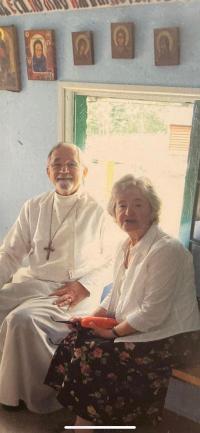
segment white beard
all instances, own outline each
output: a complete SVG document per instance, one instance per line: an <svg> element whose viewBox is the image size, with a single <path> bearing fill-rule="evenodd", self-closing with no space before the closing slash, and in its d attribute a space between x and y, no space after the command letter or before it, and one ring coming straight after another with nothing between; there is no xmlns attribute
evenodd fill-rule
<svg viewBox="0 0 200 433"><path fill-rule="evenodd" d="M71 192L69 191L73 188L74 184L72 179L59 179L61 180L57 180L57 183L62 190L66 190L67 192Z"/></svg>

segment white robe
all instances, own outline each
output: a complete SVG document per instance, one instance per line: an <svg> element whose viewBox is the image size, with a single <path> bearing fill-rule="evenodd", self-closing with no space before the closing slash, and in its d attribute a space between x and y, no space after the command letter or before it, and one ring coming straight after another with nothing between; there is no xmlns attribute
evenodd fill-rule
<svg viewBox="0 0 200 433"><path fill-rule="evenodd" d="M0 287L4 286L0 292L0 349L2 357L0 367L0 402L9 405L17 405L20 399L25 402L29 410L40 413L47 413L61 408L56 399L54 390L43 384L51 359L56 347L53 343L58 343L69 331L66 325L54 322L51 317L57 320L68 319L72 316L89 314L99 303L103 287L111 281L111 259L115 238L113 224L102 208L84 191L80 191L72 196L63 197L53 192L46 193L25 203L16 222L5 238L0 250ZM48 297L51 292L66 282L77 280L90 291L90 295L74 307L60 307L53 305L54 297ZM52 236L68 212L67 217L57 232L52 242L54 249L47 262L45 247L49 244L50 230ZM21 265L25 255L29 255L29 265L19 275L15 276L11 283L5 284ZM54 203L51 225L51 214L54 196Z"/></svg>

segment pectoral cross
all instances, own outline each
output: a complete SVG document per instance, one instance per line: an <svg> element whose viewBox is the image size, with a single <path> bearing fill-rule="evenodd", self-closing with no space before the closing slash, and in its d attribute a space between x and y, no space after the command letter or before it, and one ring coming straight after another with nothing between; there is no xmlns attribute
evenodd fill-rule
<svg viewBox="0 0 200 433"><path fill-rule="evenodd" d="M52 245L52 241L51 239L47 247L43 247L45 248L43 249L47 251L46 259L48 262L50 255L50 253L54 251L55 251L55 250Z"/></svg>

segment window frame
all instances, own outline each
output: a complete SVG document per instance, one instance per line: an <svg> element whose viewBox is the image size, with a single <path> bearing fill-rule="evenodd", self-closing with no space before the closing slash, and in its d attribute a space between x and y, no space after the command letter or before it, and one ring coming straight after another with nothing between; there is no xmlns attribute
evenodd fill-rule
<svg viewBox="0 0 200 433"><path fill-rule="evenodd" d="M74 119L79 118L81 107L76 102L76 96L91 96L112 98L129 99L144 101L152 101L182 103L193 103L196 110L200 112L200 93L199 89L193 88L171 87L149 86L122 85L118 84L108 84L86 83L60 81L59 84L59 108L58 112L59 116L58 123L58 140L76 144L83 148L83 140L86 132L82 123L82 134L80 141L77 138L80 134L76 131ZM196 130L195 121L193 122L195 116L193 111L192 129L190 141L190 146L188 154L188 166L185 181L182 212L180 223L180 228L179 237L184 246L189 248L194 216L194 208L199 169L200 153L200 147L192 137L196 137Z"/></svg>
<svg viewBox="0 0 200 433"><path fill-rule="evenodd" d="M89 96L109 97L113 98L130 99L150 101L173 102L193 103L200 98L200 93L199 89L193 88L171 87L149 86L124 85L118 84L81 83L76 82L59 81L58 86L58 141L73 142L74 140L74 127L75 97L76 95Z"/></svg>

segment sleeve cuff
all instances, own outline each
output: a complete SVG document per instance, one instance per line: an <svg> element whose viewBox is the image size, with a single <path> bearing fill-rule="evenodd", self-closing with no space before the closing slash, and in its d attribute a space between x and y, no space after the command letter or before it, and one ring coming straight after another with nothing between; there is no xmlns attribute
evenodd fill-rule
<svg viewBox="0 0 200 433"><path fill-rule="evenodd" d="M126 318L126 319L130 326L140 332L145 332L149 331L152 327L152 324L148 323L146 317L144 317L144 313L139 311L133 312L135 313L129 314Z"/></svg>

